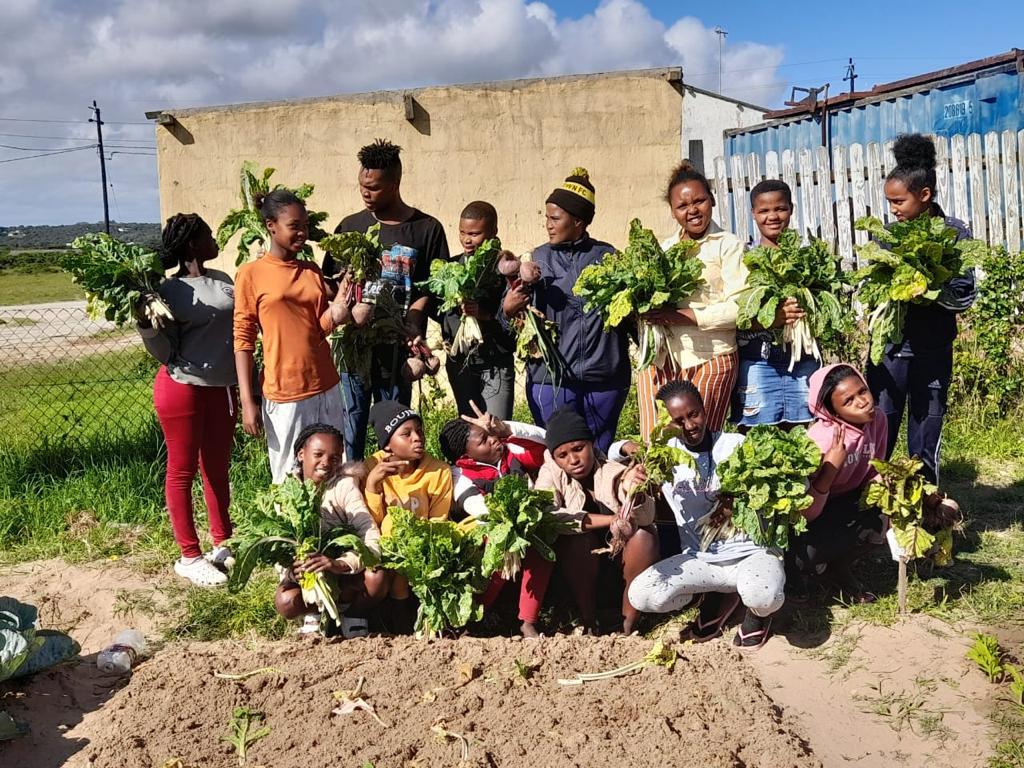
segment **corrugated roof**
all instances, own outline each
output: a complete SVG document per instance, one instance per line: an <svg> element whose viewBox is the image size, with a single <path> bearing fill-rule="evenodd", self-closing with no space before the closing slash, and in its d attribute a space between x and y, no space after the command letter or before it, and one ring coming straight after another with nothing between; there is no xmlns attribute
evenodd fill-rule
<svg viewBox="0 0 1024 768"><path fill-rule="evenodd" d="M853 106L862 101L928 85L1016 62L1018 72L1024 72L1024 51L1015 48L1004 53L904 79L874 86L871 90L846 93L832 97L825 101L777 110L769 111L764 114L765 120L770 120L811 114L821 110L825 105L829 108Z"/></svg>

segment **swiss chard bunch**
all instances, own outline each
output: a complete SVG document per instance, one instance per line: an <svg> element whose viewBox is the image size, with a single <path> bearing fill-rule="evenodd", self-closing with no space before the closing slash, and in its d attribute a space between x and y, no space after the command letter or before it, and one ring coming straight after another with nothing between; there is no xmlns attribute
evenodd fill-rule
<svg viewBox="0 0 1024 768"><path fill-rule="evenodd" d="M337 277L346 271L353 283L361 285L367 281L379 278L381 271L380 259L382 250L379 238L380 226L379 222L373 225L364 233L353 231L336 234L326 235L319 240L318 244L321 249L332 257L336 268L336 274L327 277Z"/></svg>
<svg viewBox="0 0 1024 768"><path fill-rule="evenodd" d="M655 309L675 308L705 282L701 277L703 264L697 256L699 246L693 240L683 240L664 251L652 231L643 227L638 218L630 222L629 243L625 250L606 255L599 264L590 265L583 270L572 291L584 300L586 311L596 309L601 313L606 331L616 327L628 318L638 316ZM667 360L671 364L666 334L661 327L641 323L641 336L639 369L655 364L662 368Z"/></svg>
<svg viewBox="0 0 1024 768"><path fill-rule="evenodd" d="M161 328L175 319L157 292L165 274L158 255L137 245L122 242L106 234L90 233L77 238L71 243L72 250L61 258L61 266L71 274L73 282L81 286L87 295L87 311L91 317L102 316L120 326L134 322L136 308L141 304L142 312L154 328Z"/></svg>
<svg viewBox="0 0 1024 768"><path fill-rule="evenodd" d="M887 343L898 344L902 341L907 306L912 303L923 304L933 302L938 298L945 283L981 261L987 251L987 246L979 240L957 240L958 233L940 217L920 216L912 220L892 223L888 228L877 218L867 216L857 220L855 228L869 233L873 239L857 248L858 257L868 263L852 275L852 281L857 287L857 297L868 313L868 329L870 336L870 360L877 365L882 360Z"/></svg>
<svg viewBox="0 0 1024 768"><path fill-rule="evenodd" d="M489 513L482 519L481 528L486 538L483 560L483 569L486 576L498 571L505 580L514 579L521 567L521 561L528 548L533 547L541 556L550 561L556 560L553 545L559 535L572 532L574 526L557 518L552 514L554 507L553 494L549 491L532 490L522 475L510 474L499 479L492 490L484 499Z"/></svg>
<svg viewBox="0 0 1024 768"><path fill-rule="evenodd" d="M255 207L254 199L257 194L265 194L284 187L279 184L270 186L270 179L277 169L271 168L261 169L252 161L244 161L240 174L240 197L241 207L230 210L217 229L216 242L222 250L236 233L241 233L236 260L236 267L252 257L254 245L258 255L265 251L271 241L260 211ZM321 226L328 216L327 212L307 211L309 224L308 240L316 242L326 236ZM303 203L313 194L314 185L304 184L291 190ZM303 257L312 260L313 253L308 241L303 250Z"/></svg>
<svg viewBox="0 0 1024 768"><path fill-rule="evenodd" d="M447 628L457 628L482 618L483 608L476 595L486 587L487 580L482 567L483 551L482 532L478 526L467 530L449 521L417 518L410 510L393 507L387 510L393 524L390 533L381 539L382 565L405 576L420 604L415 626L416 633L434 637Z"/></svg>
<svg viewBox="0 0 1024 768"><path fill-rule="evenodd" d="M359 536L344 528L324 529L321 522L322 490L312 481L290 477L257 496L252 507L243 507L235 521L235 532L227 544L237 553L236 564L229 574L228 589L233 592L242 589L248 582L255 567L260 564L288 567L314 553L335 557L346 551L356 551L364 565L374 566L379 558L367 547ZM322 574L305 573L298 579L305 601L322 607L336 622L339 618L339 612Z"/></svg>
<svg viewBox="0 0 1024 768"><path fill-rule="evenodd" d="M936 537L924 528L924 500L938 489L927 481L920 473L924 463L916 457L897 457L889 461L874 459L870 462L878 474L864 489L861 501L863 508L877 508L889 518L897 542L909 560L925 556L936 543Z"/></svg>
<svg viewBox="0 0 1024 768"><path fill-rule="evenodd" d="M648 478L647 488L656 488L667 482L672 482L675 467L684 465L695 467L694 457L688 452L678 447L669 445L669 441L678 436L679 429L673 423L661 401L657 402L656 420L646 443L638 437L631 439L640 446L632 458L633 463L643 464Z"/></svg>
<svg viewBox="0 0 1024 768"><path fill-rule="evenodd" d="M405 325L402 319L402 308L398 306L390 290L383 290L376 296L372 318L367 326L357 326L351 323L344 324L336 328L328 338L334 363L339 370L359 376L365 381L370 381L373 350L375 346L404 344L406 334Z"/></svg>
<svg viewBox="0 0 1024 768"><path fill-rule="evenodd" d="M795 230L788 229L780 234L777 248L762 246L754 248L744 256L744 262L750 270L745 289L738 298L737 329L750 329L755 320L763 329L771 328L778 309L788 298L794 298L805 313L804 317L775 331L777 342L790 347L790 372L803 356L810 355L822 360L817 340L827 336L845 333L851 310L845 292L846 282L838 260L824 241L812 238L808 246L801 245L800 236Z"/></svg>
<svg viewBox="0 0 1024 768"><path fill-rule="evenodd" d="M500 286L503 279L497 270L497 263L502 252L500 242L496 237L486 240L477 247L474 252L463 259L450 261L436 260L431 265L429 278L417 284L441 300L439 311L445 312L455 308L467 301L479 301L487 292ZM462 355L470 352L485 341L477 318L464 316L448 350L451 355Z"/></svg>
<svg viewBox="0 0 1024 768"><path fill-rule="evenodd" d="M754 543L769 548L784 550L788 548L791 530L798 534L806 530L807 524L802 512L812 504L813 499L808 493L810 476L819 468L822 453L803 427L796 427L787 432L772 425L759 425L752 428L738 447L718 468L721 493L730 496L733 502L733 527L747 534Z"/></svg>

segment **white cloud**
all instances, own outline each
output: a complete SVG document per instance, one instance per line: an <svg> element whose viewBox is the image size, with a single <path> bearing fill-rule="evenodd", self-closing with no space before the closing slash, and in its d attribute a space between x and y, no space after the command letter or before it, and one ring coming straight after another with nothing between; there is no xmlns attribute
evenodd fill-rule
<svg viewBox="0 0 1024 768"><path fill-rule="evenodd" d="M92 98L99 100L107 121L144 122L143 112L150 109L301 97L387 88L659 66L682 65L686 81L705 88L717 89L718 41L712 29L694 17L681 17L669 26L654 18L641 0L603 0L593 12L577 18L562 17L548 3L504 0L221 0L212 4L204 0L24 0L0 5L0 27L10 31L0 49L0 116L85 121ZM43 223L98 219L100 209L95 152L87 151L0 165L0 224ZM723 50L724 92L757 103L773 103L783 91L775 72L784 55L781 46L728 39ZM112 212L125 220L156 220L158 213L155 158L116 154L109 163L117 203ZM93 135L89 125L0 122L0 132L75 137L74 141L25 139L19 146L62 147ZM104 131L109 140L154 143L152 127L108 123ZM27 154L0 149L0 161Z"/></svg>

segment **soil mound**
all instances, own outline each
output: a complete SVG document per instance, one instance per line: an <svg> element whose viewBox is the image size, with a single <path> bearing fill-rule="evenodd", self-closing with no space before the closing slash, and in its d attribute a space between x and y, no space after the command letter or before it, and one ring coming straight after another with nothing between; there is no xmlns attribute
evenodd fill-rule
<svg viewBox="0 0 1024 768"><path fill-rule="evenodd" d="M65 735L83 746L66 764L94 768L186 766L233 768L239 764L234 748L223 739L235 706L264 713L270 733L249 746L247 765L286 768L315 765L434 768L438 766L594 766L689 765L762 768L821 766L763 690L741 655L724 645L684 646L672 672L653 666L630 676L572 686L559 685L557 679L612 669L644 657L652 643L639 638L588 638L568 636L529 642L501 638L419 641L409 638L373 638L353 641L287 640L249 649L230 643L174 645L139 666L128 684L103 704L101 717L89 717ZM366 711L336 714L345 692L354 690L364 680L358 696L374 709L379 721ZM244 676L238 680L220 678L216 673ZM50 674L75 675L74 667Z"/></svg>

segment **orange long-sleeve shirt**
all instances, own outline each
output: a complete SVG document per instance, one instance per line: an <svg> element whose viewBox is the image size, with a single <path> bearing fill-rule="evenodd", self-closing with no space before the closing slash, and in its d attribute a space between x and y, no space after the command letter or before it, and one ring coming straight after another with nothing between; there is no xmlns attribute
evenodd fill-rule
<svg viewBox="0 0 1024 768"><path fill-rule="evenodd" d="M268 253L255 261L242 265L236 275L233 335L235 351L254 351L257 335L262 333L264 366L262 391L265 398L275 402L296 402L327 391L339 383L339 374L333 363L327 338L332 329L326 286L320 268L312 262L301 260L284 261Z"/></svg>

